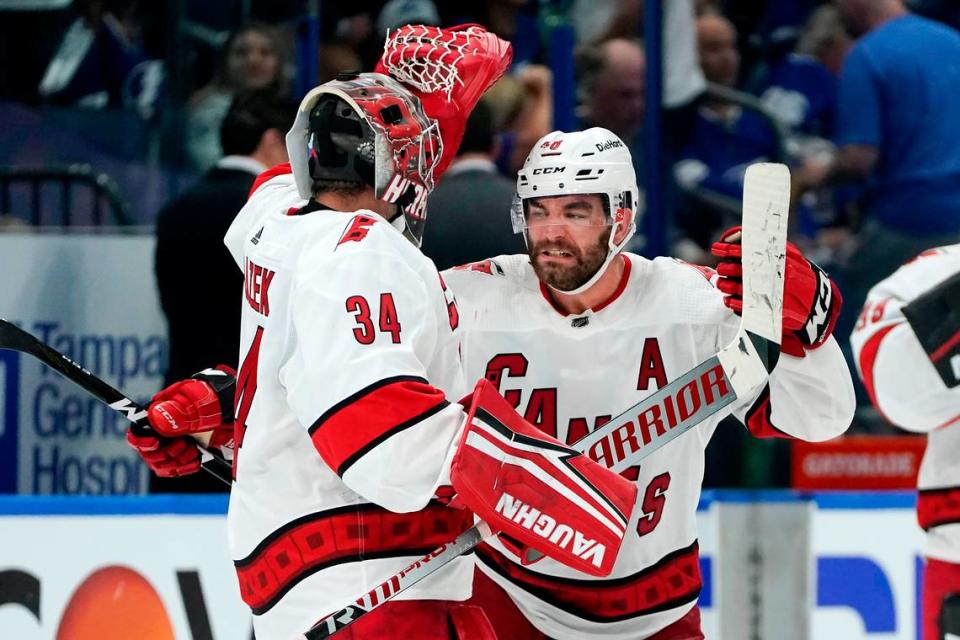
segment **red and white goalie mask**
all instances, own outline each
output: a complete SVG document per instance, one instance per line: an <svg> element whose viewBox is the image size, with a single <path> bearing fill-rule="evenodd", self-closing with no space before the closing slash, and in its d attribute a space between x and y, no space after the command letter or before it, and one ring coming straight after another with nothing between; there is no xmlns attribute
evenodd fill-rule
<svg viewBox="0 0 960 640"><path fill-rule="evenodd" d="M443 143L437 122L426 115L419 99L400 83L384 74L365 73L352 78L328 82L310 91L302 102L295 122L286 138L288 153L300 196L308 200L317 188L325 184L360 182L373 186L376 198L399 205L404 215L407 233L418 242L422 236L426 199L435 185L435 169L443 152Z"/></svg>
<svg viewBox="0 0 960 640"><path fill-rule="evenodd" d="M578 231L584 226L610 228L605 257L601 251L594 263L594 271L583 276L577 285L558 290L566 294L578 294L588 289L601 277L617 254L622 251L635 233L639 211L639 193L631 155L625 143L608 129L596 127L584 131L567 133L555 131L540 139L529 154L518 174L516 194L511 212L514 233L522 233L529 249L533 248L537 226L566 226ZM576 195L599 196L604 210L602 220L596 220L588 216L569 215L562 218L543 215L542 199Z"/></svg>
<svg viewBox="0 0 960 640"><path fill-rule="evenodd" d="M312 197L317 176L321 182L362 182L374 187L376 198L398 205L403 213L404 233L419 246L426 218L426 199L457 152L467 119L479 98L506 71L512 57L510 45L477 25L465 25L448 29L410 24L390 33L375 72L325 83L306 94L293 127L287 136L287 147L299 193L305 199ZM351 111L331 113L332 118L319 118L316 110L326 96L341 101ZM335 172L311 170L316 167L329 169L330 163ZM324 130L317 130L316 123L326 122ZM319 145L310 136L320 136ZM330 153L322 157L325 146Z"/></svg>

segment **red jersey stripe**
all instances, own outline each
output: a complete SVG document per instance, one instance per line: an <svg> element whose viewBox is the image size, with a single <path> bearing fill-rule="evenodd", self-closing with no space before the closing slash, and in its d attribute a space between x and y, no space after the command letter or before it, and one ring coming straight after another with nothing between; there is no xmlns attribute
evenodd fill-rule
<svg viewBox="0 0 960 640"><path fill-rule="evenodd" d="M598 622L615 622L671 609L690 602L698 597L702 587L699 564L698 543L694 543L688 547L672 552L653 565L629 576L613 579L585 580L556 577L531 571L509 560L485 542L477 547L477 561L507 580L549 604L583 619Z"/></svg>
<svg viewBox="0 0 960 640"><path fill-rule="evenodd" d="M877 401L874 382L874 366L876 359L882 340L888 333L902 324L902 321L887 327L885 327L870 337L864 345L860 352L859 363L862 379L870 400L880 413L884 414Z"/></svg>
<svg viewBox="0 0 960 640"><path fill-rule="evenodd" d="M430 385L425 379L412 376L398 376L377 381L342 401L323 414L309 429L313 444L329 467L341 476L361 457L392 436L427 419L448 405L443 392Z"/></svg>
<svg viewBox="0 0 960 640"><path fill-rule="evenodd" d="M632 263L630 259L621 254L621 258L623 263L623 270L621 278L615 290L608 298L592 308L592 311L597 312L608 306L621 296L627 285L629 280L632 268Z"/></svg>
<svg viewBox="0 0 960 640"><path fill-rule="evenodd" d="M268 535L248 556L234 562L238 577L242 599L257 616L264 613L274 606L284 594L305 578L328 567L349 562L359 562L374 558L419 557L450 541L473 524L472 512L448 508L432 500L423 510L411 513L395 513L373 504L350 505L307 515L290 522Z"/></svg>
<svg viewBox="0 0 960 640"><path fill-rule="evenodd" d="M952 488L930 489L921 490L918 492L917 515L919 524L925 530L942 525L960 523L960 487L950 487Z"/></svg>

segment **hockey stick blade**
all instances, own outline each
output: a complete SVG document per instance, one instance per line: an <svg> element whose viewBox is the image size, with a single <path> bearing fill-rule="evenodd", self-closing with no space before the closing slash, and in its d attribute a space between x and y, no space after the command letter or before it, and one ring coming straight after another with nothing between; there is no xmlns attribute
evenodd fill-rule
<svg viewBox="0 0 960 640"><path fill-rule="evenodd" d="M784 164L756 164L748 167L745 178L742 231L744 263L744 303L740 327L733 340L719 352L570 446L619 472L637 464L644 458L723 408L759 389L765 382L776 361L780 338L790 186L789 171ZM317 640L329 637L494 534L487 523L481 522L400 573L388 579L348 606L323 618L296 640ZM542 554L534 552L527 559L534 560ZM690 401L681 408L680 401Z"/></svg>
<svg viewBox="0 0 960 640"><path fill-rule="evenodd" d="M12 323L0 318L0 349L12 350L28 354L58 372L88 393L110 407L132 423L132 429L139 434L154 434L148 422L146 409L77 363ZM203 469L230 486L232 474L230 463L197 442L197 448L201 454L201 465Z"/></svg>

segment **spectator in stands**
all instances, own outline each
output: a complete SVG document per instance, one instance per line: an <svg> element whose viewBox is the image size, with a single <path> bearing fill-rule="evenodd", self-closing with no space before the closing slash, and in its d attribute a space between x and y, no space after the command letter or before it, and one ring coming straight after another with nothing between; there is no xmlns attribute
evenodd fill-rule
<svg viewBox="0 0 960 640"><path fill-rule="evenodd" d="M385 38L388 33L400 27L411 24L420 24L436 26L440 25L440 19L435 3L431 0L388 0L380 11L377 17L377 29L380 39Z"/></svg>
<svg viewBox="0 0 960 640"><path fill-rule="evenodd" d="M244 204L256 176L270 167L287 161L284 137L294 119L296 108L268 90L237 94L221 125L220 142L226 155L194 185L164 207L157 219L156 275L162 308L167 320L169 335L169 364L164 385L183 379L213 363L237 363L239 347L239 327L243 276L222 242L226 230ZM182 482L168 484L153 477L154 490L220 490L219 483L202 481L186 488Z"/></svg>
<svg viewBox="0 0 960 640"><path fill-rule="evenodd" d="M849 333L870 286L911 257L930 247L956 243L960 237L960 106L960 33L942 24L908 13L901 0L837 0L837 5L850 33L861 36L847 56L841 72L835 141L839 151L826 163L810 162L794 173L796 190L861 181L867 182L868 201L845 274L845 311L836 329L842 334Z"/></svg>
<svg viewBox="0 0 960 640"><path fill-rule="evenodd" d="M790 155L799 163L810 157L831 152L832 144L828 141L832 134L841 65L852 41L844 26L836 6L828 4L820 7L811 14L798 39L794 51L771 62L770 66L760 65L760 70L751 82L751 92L759 95L765 107L783 126ZM852 208L861 194L859 189L851 187L840 190L821 190L809 193L795 203L799 205L791 224L794 230L794 241L806 245L807 250L817 255L820 263L832 261L832 255L842 244L846 234L843 228L847 209Z"/></svg>
<svg viewBox="0 0 960 640"><path fill-rule="evenodd" d="M124 106L124 84L134 68L147 58L137 39L135 4L132 0L118 0L111 2L80 0L74 6L76 18L63 33L58 47L49 62L38 88L39 95L45 102L96 109Z"/></svg>
<svg viewBox="0 0 960 640"><path fill-rule="evenodd" d="M635 162L639 154L636 142L643 125L645 101L645 71L646 65L644 51L640 42L626 39L611 39L597 46L578 50L575 62L577 70L577 90L579 107L580 129L597 126L609 129L625 141L629 141Z"/></svg>
<svg viewBox="0 0 960 640"><path fill-rule="evenodd" d="M526 0L458 0L436 3L443 24L450 25L469 23L481 24L500 37L510 42L513 48L512 69L520 69L526 64L544 62L537 16L539 3Z"/></svg>
<svg viewBox="0 0 960 640"><path fill-rule="evenodd" d="M485 96L484 100L493 112L494 130L499 131L499 148L496 164L504 175L515 176L535 143L541 138L553 130L552 74L547 66L529 64L512 74L504 75Z"/></svg>
<svg viewBox="0 0 960 640"><path fill-rule="evenodd" d="M515 191L515 181L500 175L494 162L498 152L498 142L490 107L484 99L479 102L467 121L466 130L457 155L445 174L443 182L431 193L428 202L429 221L423 239L423 252L433 260L439 270L481 260L503 254L525 253L525 247L522 238L513 232L510 217L510 209Z"/></svg>
<svg viewBox="0 0 960 640"><path fill-rule="evenodd" d="M220 148L219 137L220 126L237 91L269 90L282 99L287 96L288 87L282 45L274 27L263 23L249 23L233 32L227 39L219 66L211 83L199 90L191 97L187 121L187 155L190 163L194 168L204 170L212 166L225 152Z"/></svg>
<svg viewBox="0 0 960 640"><path fill-rule="evenodd" d="M831 136L836 103L838 78L843 60L852 43L844 27L837 8L832 5L823 5L811 15L800 36L794 52L773 64L757 84L755 91L770 111L794 133L824 137Z"/></svg>
<svg viewBox="0 0 960 640"><path fill-rule="evenodd" d="M687 245L683 257L698 262L711 261L707 250L721 230L739 222L744 171L749 164L776 159L779 155L779 141L773 128L761 115L727 100L706 94L701 100L686 142L679 153L679 159L674 168L675 178L682 192L688 197L678 211L677 224L695 245ZM732 24L720 14L706 12L697 19L697 39L701 67L708 82L730 90L736 85L740 70L740 57L736 46L737 34Z"/></svg>
<svg viewBox="0 0 960 640"><path fill-rule="evenodd" d="M582 130L596 126L611 130L628 145L639 185L643 183L646 173L644 169L644 146L642 133L645 111L645 77L646 61L642 42L618 38L606 41L594 47L586 47L576 50L575 63L577 86L577 114L580 121L578 128ZM643 233L640 228L636 242L642 242ZM639 250L639 244L630 245L630 250Z"/></svg>
<svg viewBox="0 0 960 640"><path fill-rule="evenodd" d="M364 69L364 64L358 52L348 44L343 42L334 41L320 44L318 48L319 67L317 84L321 84L335 79L340 72Z"/></svg>

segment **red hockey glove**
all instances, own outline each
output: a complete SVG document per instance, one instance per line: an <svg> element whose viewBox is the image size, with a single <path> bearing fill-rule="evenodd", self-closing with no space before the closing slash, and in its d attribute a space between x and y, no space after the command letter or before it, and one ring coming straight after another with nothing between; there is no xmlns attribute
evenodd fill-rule
<svg viewBox="0 0 960 640"><path fill-rule="evenodd" d="M177 477L191 474L197 472L200 468L200 452L188 438L182 437L172 439L153 436L138 436L128 429L127 440L130 445L137 450L140 456L158 477Z"/></svg>
<svg viewBox="0 0 960 640"><path fill-rule="evenodd" d="M222 366L214 369L207 369L185 380L174 383L156 394L148 409L148 419L153 429L162 436L170 438L211 432L209 445L215 447L228 443L232 437L234 394L236 383L235 372L227 367Z"/></svg>
<svg viewBox="0 0 960 640"><path fill-rule="evenodd" d="M547 435L521 418L488 380L481 380L465 403L469 406L466 424L451 469L451 480L460 501L494 528L565 565L591 575L606 576L611 573L635 503L637 489L634 484Z"/></svg>
<svg viewBox="0 0 960 640"><path fill-rule="evenodd" d="M816 265L805 258L795 245L788 242L786 255L781 352L802 358L807 350L816 349L824 343L832 333L842 306L842 297L839 290L827 274ZM723 302L738 315L742 312L743 279L742 250L740 243L740 226L726 230L718 241L711 246L711 253L721 259L717 267L719 278L717 286L726 295Z"/></svg>
<svg viewBox="0 0 960 640"><path fill-rule="evenodd" d="M156 434L136 435L131 428L127 433L127 440L155 474L161 477L177 477L197 472L200 468L200 454L190 437L201 436L211 448L229 445L233 436L233 395L236 381L234 371L228 367L223 366L198 373L190 379L172 384L155 395L147 412L148 421Z"/></svg>

